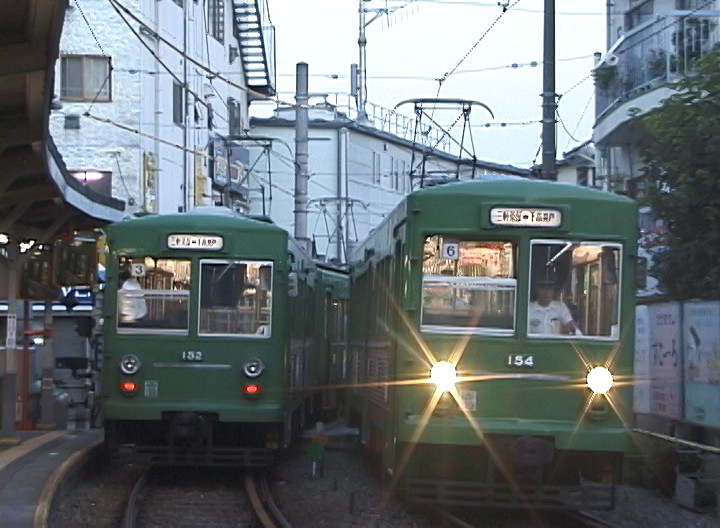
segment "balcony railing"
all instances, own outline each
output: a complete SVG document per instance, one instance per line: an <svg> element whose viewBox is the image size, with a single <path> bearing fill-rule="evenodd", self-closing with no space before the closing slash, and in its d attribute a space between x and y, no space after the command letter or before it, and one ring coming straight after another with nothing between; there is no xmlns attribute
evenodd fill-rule
<svg viewBox="0 0 720 528"><path fill-rule="evenodd" d="M453 150L453 144L448 136L439 128L423 123L415 131L415 118L406 116L395 111L370 102L366 103L367 124L378 130L389 133L403 139L417 143L449 154L457 152ZM347 93L333 92L319 94L310 94L311 98L322 98L322 102L313 107L334 112L336 117L346 117L357 122L359 118L357 110L355 97ZM290 92L278 92L278 102L272 103L276 112L287 106L279 101L291 101L295 94ZM264 103L259 100L258 105Z"/></svg>
<svg viewBox="0 0 720 528"><path fill-rule="evenodd" d="M596 96L596 119L600 118L616 105L633 98L653 88L693 73L695 62L712 51L720 48L720 11L672 11L657 15L657 19L648 22L628 32L608 51L601 65L595 70Z"/></svg>

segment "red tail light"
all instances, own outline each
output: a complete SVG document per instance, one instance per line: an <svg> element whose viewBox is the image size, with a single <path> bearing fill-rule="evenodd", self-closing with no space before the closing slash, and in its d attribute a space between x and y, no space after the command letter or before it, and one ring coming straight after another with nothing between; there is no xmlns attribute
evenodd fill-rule
<svg viewBox="0 0 720 528"><path fill-rule="evenodd" d="M257 384L249 384L244 386L244 393L248 395L257 395L261 393L262 391L262 386Z"/></svg>
<svg viewBox="0 0 720 528"><path fill-rule="evenodd" d="M137 389L137 383L133 381L126 381L121 383L121 387L120 387L122 391L129 394L134 393Z"/></svg>

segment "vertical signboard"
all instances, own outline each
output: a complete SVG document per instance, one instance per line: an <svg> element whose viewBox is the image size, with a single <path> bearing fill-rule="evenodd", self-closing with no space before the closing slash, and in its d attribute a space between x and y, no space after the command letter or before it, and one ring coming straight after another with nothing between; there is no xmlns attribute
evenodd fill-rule
<svg viewBox="0 0 720 528"><path fill-rule="evenodd" d="M5 346L8 350L16 348L17 324L17 318L16 314L8 314L6 318L6 329Z"/></svg>
<svg viewBox="0 0 720 528"><path fill-rule="evenodd" d="M705 302L686 302L683 308L683 327L685 370L685 419L691 422L712 427L720 427L720 301L707 301Z"/></svg>
<svg viewBox="0 0 720 528"><path fill-rule="evenodd" d="M207 194L206 186L205 163L205 154L200 152L195 152L194 159L195 168L194 189L194 202L196 206L202 206L206 205L206 201L205 197Z"/></svg>
<svg viewBox="0 0 720 528"><path fill-rule="evenodd" d="M650 360L650 410L652 414L678 419L682 419L682 370L681 329L680 325L681 309L680 303L672 302L652 305L648 306L650 344L649 348Z"/></svg>
<svg viewBox="0 0 720 528"><path fill-rule="evenodd" d="M635 330L634 374L633 395L633 409L635 413L644 414L649 414L651 409L650 400L650 342L648 312L648 306L637 306L635 316L636 325Z"/></svg>
<svg viewBox="0 0 720 528"><path fill-rule="evenodd" d="M143 153L143 178L144 180L143 191L144 211L151 213L157 212L157 161L154 154L146 152L147 153Z"/></svg>

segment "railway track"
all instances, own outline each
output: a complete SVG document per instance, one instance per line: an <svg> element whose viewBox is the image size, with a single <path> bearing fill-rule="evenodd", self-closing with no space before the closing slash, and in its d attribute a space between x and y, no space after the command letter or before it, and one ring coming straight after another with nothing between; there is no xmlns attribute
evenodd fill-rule
<svg viewBox="0 0 720 528"><path fill-rule="evenodd" d="M558 528L616 528L616 525L607 522L586 512L572 512L554 513L552 520L544 519L537 525L527 525L528 519L499 519L494 517L492 513L483 513L484 520L480 521L468 519L469 515L459 515L440 508L433 508L433 512L444 521L444 526L448 528L483 528L489 526L497 527L504 526L511 528L530 528L534 526L543 527L552 526Z"/></svg>
<svg viewBox="0 0 720 528"><path fill-rule="evenodd" d="M128 499L123 521L123 528L138 528L148 525L170 525L180 528L194 528L227 526L232 527L240 526L270 528L292 528L273 500L265 473L247 473L242 480L236 478L219 483L217 478L185 472L178 477L178 471L164 473L155 471L146 473L138 479ZM244 486L244 493L239 490Z"/></svg>

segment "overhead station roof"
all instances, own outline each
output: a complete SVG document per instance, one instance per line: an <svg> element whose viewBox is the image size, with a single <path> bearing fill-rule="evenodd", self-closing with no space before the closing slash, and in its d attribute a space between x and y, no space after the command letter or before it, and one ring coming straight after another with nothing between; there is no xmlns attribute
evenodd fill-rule
<svg viewBox="0 0 720 528"><path fill-rule="evenodd" d="M85 187L70 175L48 132L49 111L53 92L54 73L67 0L1 0L0 5L0 233L9 233L20 238L47 240L60 231L87 229L123 218L124 202L103 196Z"/></svg>

